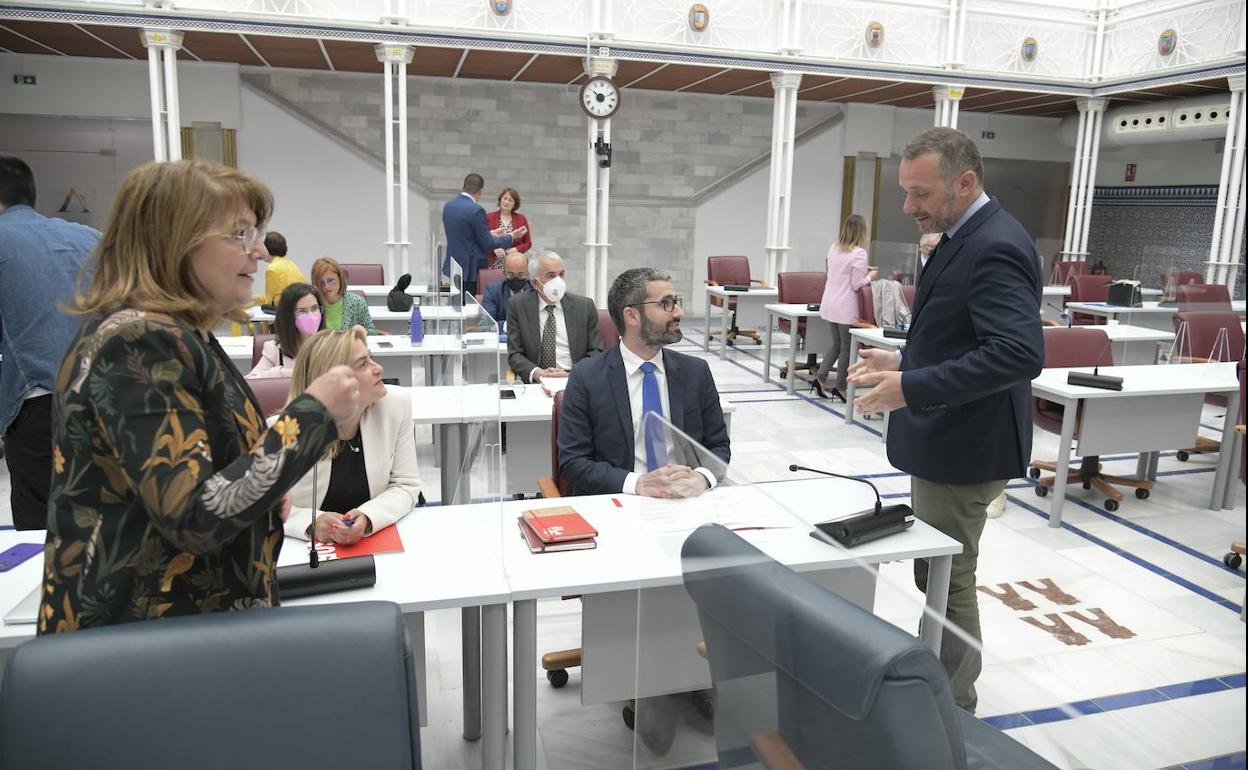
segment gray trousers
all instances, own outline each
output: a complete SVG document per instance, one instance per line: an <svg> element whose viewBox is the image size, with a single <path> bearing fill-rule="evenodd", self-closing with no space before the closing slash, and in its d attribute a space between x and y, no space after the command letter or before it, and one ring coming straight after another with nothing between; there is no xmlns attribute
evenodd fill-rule
<svg viewBox="0 0 1248 770"><path fill-rule="evenodd" d="M825 379L835 359L837 366L837 377L834 387L843 390L847 387L847 373L850 363L849 359L851 342L850 335L851 325L847 324L832 323L832 342L831 346L823 358L818 369L817 378L821 381Z"/></svg>
<svg viewBox="0 0 1248 770"><path fill-rule="evenodd" d="M971 485L942 484L911 477L912 505L917 518L961 543L964 551L953 557L946 618L975 640L977 644L969 644L946 629L942 635L940 660L949 677L955 704L974 714L977 698L974 685L982 669L982 641L975 576L980 538L985 524L988 505L1003 492L1007 482L1003 480ZM927 592L928 563L921 559L914 562L915 582L919 589Z"/></svg>

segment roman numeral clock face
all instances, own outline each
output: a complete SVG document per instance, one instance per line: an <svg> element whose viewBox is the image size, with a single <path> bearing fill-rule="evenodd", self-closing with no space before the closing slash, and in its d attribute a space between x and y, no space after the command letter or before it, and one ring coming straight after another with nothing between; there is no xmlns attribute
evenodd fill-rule
<svg viewBox="0 0 1248 770"><path fill-rule="evenodd" d="M593 77L582 88L580 94L580 104L585 113L592 118L601 119L609 118L618 110L620 103L619 92L615 84L609 79L602 77Z"/></svg>

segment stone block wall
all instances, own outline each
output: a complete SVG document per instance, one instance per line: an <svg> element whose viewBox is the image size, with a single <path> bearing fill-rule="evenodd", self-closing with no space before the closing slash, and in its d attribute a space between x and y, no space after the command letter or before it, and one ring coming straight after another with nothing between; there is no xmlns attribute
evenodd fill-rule
<svg viewBox="0 0 1248 770"><path fill-rule="evenodd" d="M502 186L513 186L521 192L523 211L531 222L535 247L553 247L567 259L571 287L583 292L585 275L577 269L584 261L587 122L577 103L579 87L480 80L412 77L408 81L409 167L413 183L432 200L430 231L441 234L440 203L458 192L465 174L473 170L485 176L487 187L481 203L490 211ZM646 264L671 271L679 291L692 290L694 213L702 191L770 152L772 111L771 98L714 96L628 89L622 95L622 108L612 121L611 248L609 280L626 268ZM379 159L384 156L382 79L377 75L245 68L241 77L250 84L293 105L315 121ZM797 131L837 113L834 104L802 104L798 106ZM765 210L739 212L765 230Z"/></svg>

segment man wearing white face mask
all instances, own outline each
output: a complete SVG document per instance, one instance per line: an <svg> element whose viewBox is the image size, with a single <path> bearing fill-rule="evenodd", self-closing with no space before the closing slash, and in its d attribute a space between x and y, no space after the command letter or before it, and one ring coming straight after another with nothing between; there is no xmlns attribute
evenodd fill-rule
<svg viewBox="0 0 1248 770"><path fill-rule="evenodd" d="M602 350L596 307L591 299L567 291L564 262L556 252L547 249L529 258L528 273L534 292L525 292L513 297L507 309L508 348L510 369L524 382L536 383L545 378L565 377L576 362Z"/></svg>

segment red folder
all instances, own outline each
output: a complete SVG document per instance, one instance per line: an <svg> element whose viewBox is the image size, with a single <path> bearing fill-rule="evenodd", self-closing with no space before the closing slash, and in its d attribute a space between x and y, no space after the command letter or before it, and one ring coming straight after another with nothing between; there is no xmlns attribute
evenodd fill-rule
<svg viewBox="0 0 1248 770"><path fill-rule="evenodd" d="M570 506L557 506L549 508L525 511L522 517L543 543L547 544L595 537L599 533L585 519Z"/></svg>
<svg viewBox="0 0 1248 770"><path fill-rule="evenodd" d="M373 554L396 552L401 552L405 550L397 530L396 526L389 526L368 537L363 538L355 544L348 546L317 541L316 545L320 559L343 559Z"/></svg>

